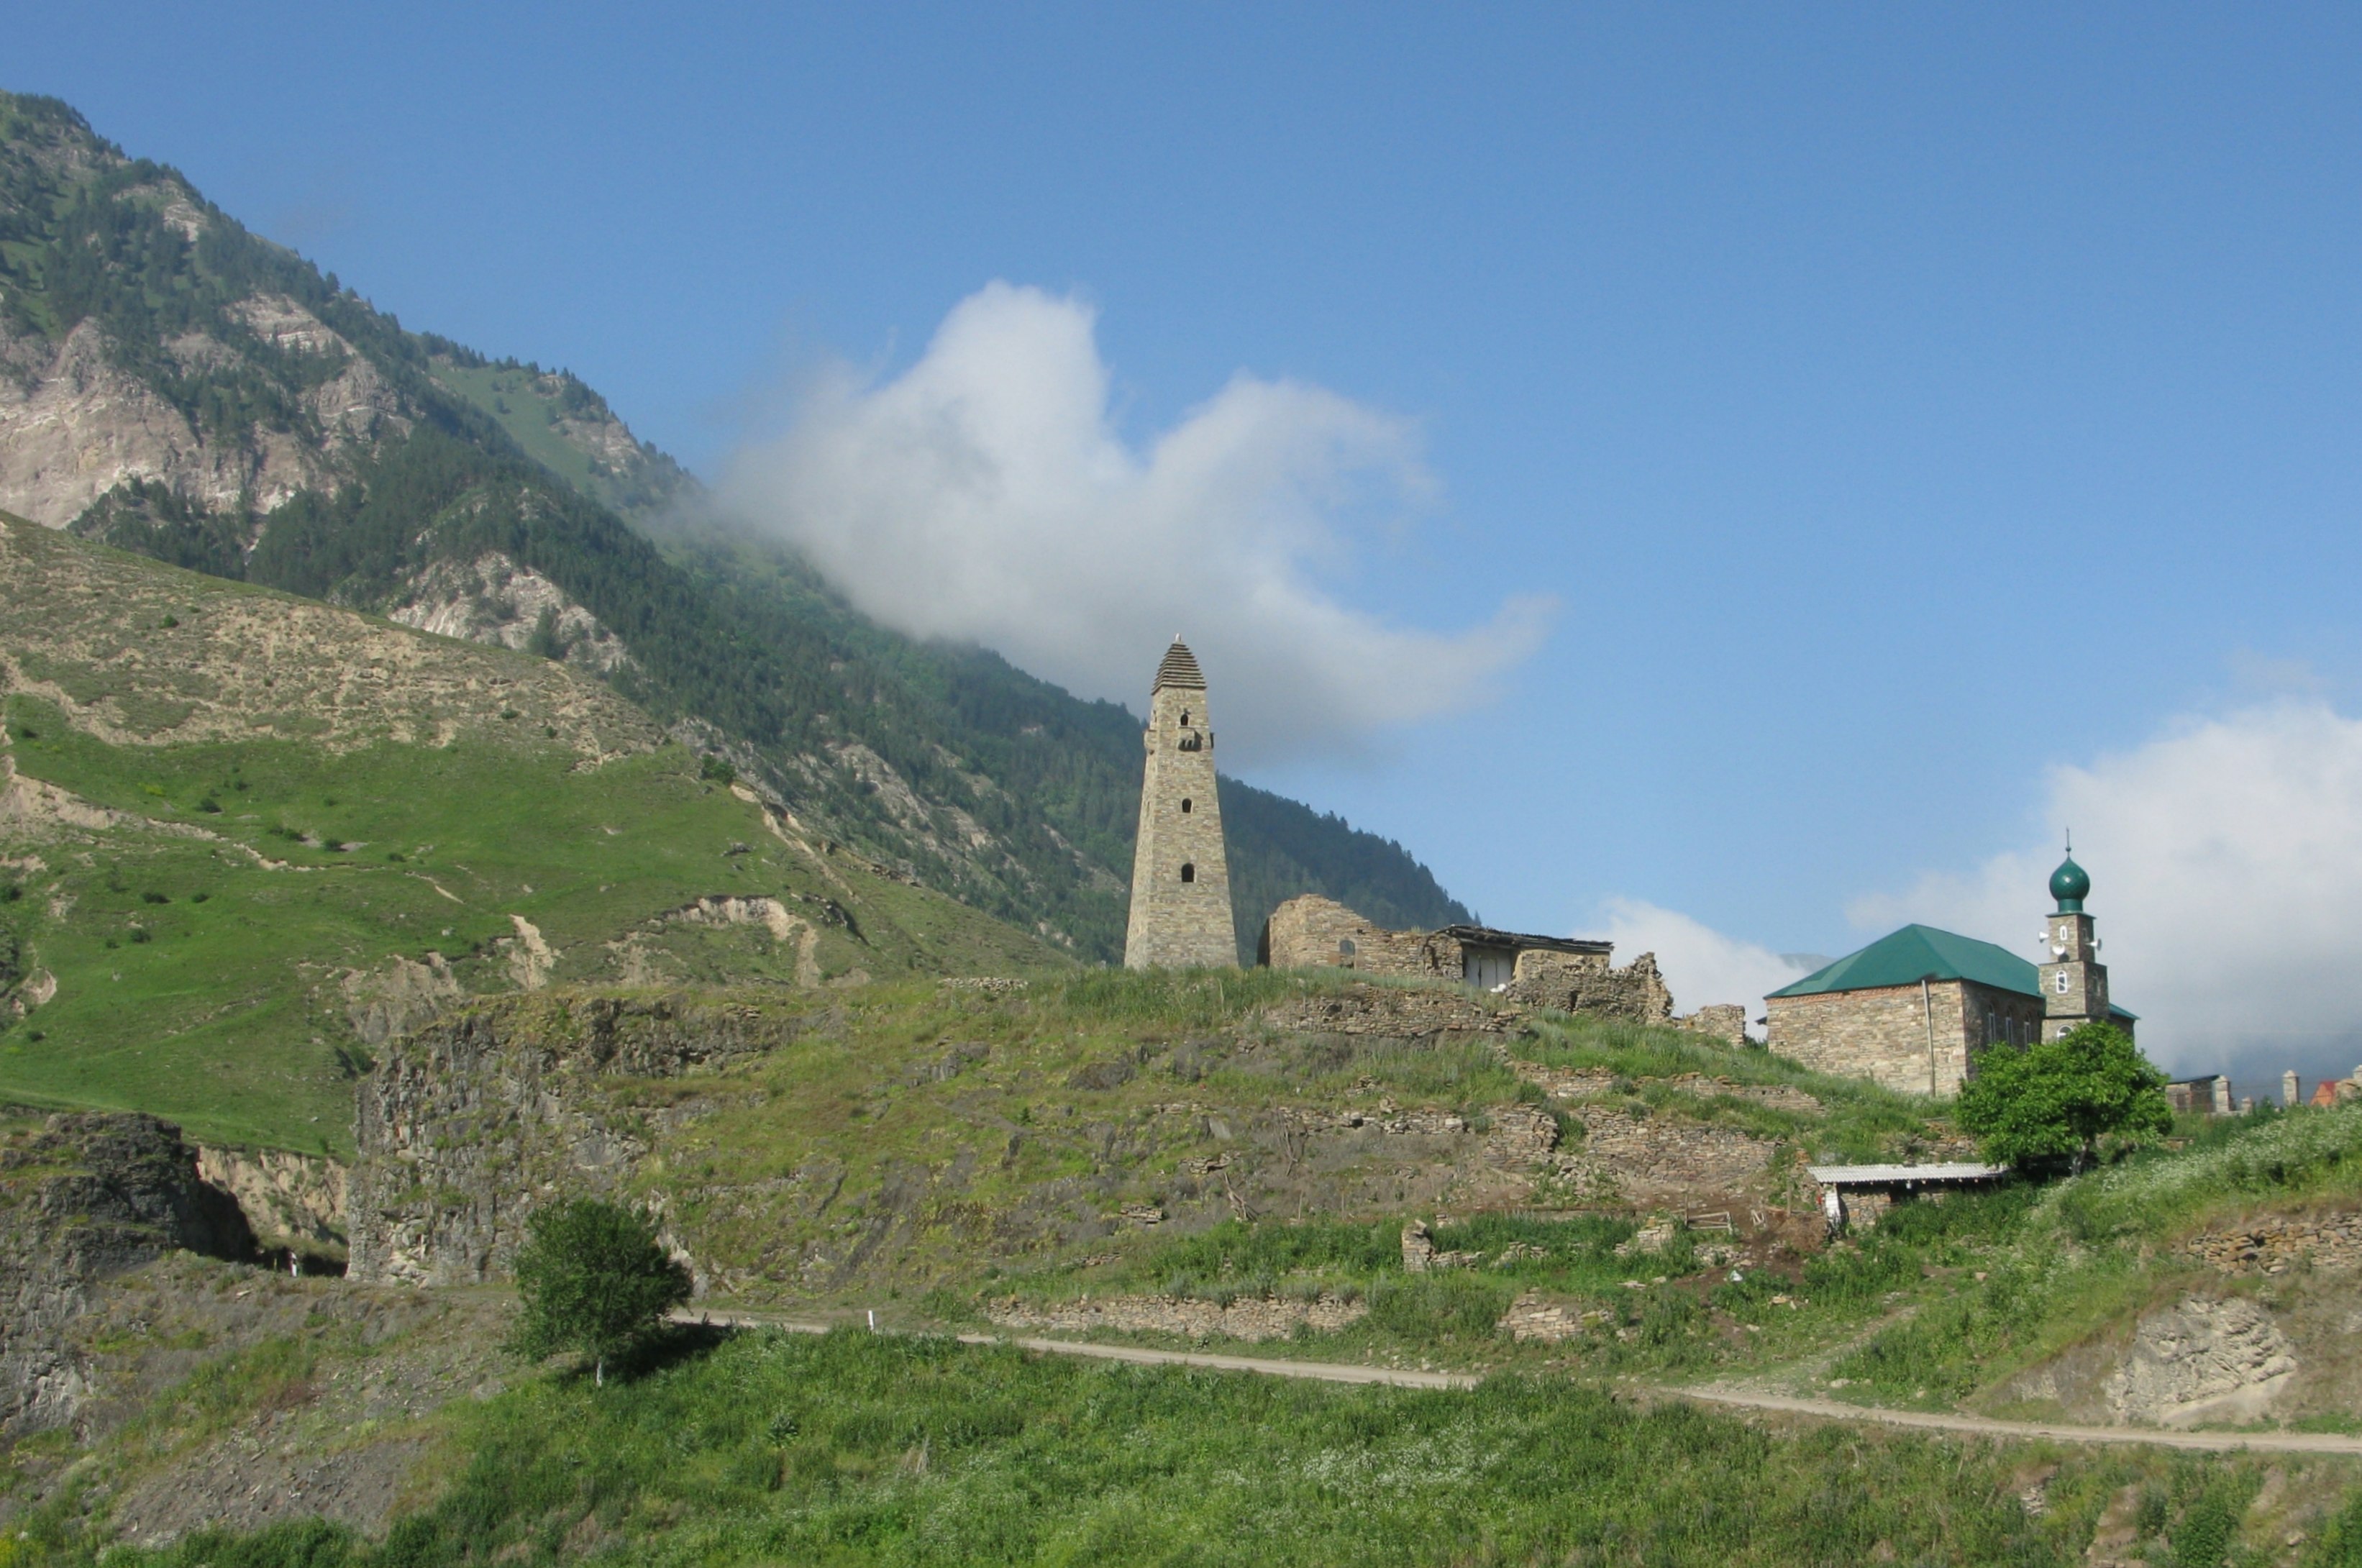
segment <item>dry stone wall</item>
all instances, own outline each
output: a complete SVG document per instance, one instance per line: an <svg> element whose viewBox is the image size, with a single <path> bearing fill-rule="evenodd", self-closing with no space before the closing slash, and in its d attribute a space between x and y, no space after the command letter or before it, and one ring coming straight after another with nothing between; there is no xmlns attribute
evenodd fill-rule
<svg viewBox="0 0 2362 1568"><path fill-rule="evenodd" d="M1460 977L1461 963L1458 943L1418 931L1395 932L1379 927L1349 908L1324 897L1308 894L1284 901L1268 919L1258 952L1261 963L1275 968L1340 967L1374 975L1420 977Z"/></svg>
<svg viewBox="0 0 2362 1568"><path fill-rule="evenodd" d="M1307 1302L1278 1297L1240 1298L1228 1303L1187 1297L1130 1296L1050 1305L1028 1305L1013 1297L987 1309L987 1319L1003 1328L1082 1332L1097 1330L1165 1333L1198 1339L1219 1337L1252 1342L1289 1337L1301 1326L1325 1331L1345 1327L1367 1314L1367 1303L1324 1295Z"/></svg>

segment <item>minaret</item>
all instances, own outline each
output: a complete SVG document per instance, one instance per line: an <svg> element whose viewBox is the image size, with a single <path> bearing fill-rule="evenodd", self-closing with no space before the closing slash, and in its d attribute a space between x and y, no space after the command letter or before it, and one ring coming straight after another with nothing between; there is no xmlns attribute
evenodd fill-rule
<svg viewBox="0 0 2362 1568"><path fill-rule="evenodd" d="M1206 682L1190 650L1176 636L1160 664L1153 685L1125 959L1131 968L1237 966L1237 948L1218 796Z"/></svg>
<svg viewBox="0 0 2362 1568"><path fill-rule="evenodd" d="M2092 918L2082 907L2092 887L2088 874L2071 859L2071 850L2052 876L2048 887L2058 907L2047 922L2044 940L2053 961L2039 966L2040 987L2045 1003L2044 1039L2056 1039L2085 1022L2110 1020L2106 969L2096 958L2098 947Z"/></svg>

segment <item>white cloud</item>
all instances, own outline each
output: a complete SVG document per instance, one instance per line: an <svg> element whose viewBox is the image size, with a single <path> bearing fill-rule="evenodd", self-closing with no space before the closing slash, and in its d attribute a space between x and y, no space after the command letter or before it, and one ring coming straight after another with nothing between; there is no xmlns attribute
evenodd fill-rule
<svg viewBox="0 0 2362 1568"><path fill-rule="evenodd" d="M742 453L723 488L738 512L789 538L866 613L911 634L978 642L1076 693L1142 705L1156 659L1175 631L1191 642L1209 677L1227 753L1254 760L1327 746L1467 702L1490 676L1537 648L1550 613L1545 599L1510 599L1487 624L1451 635L1396 627L1341 604L1312 582L1307 569L1348 558L1370 513L1400 515L1430 490L1409 425L1317 387L1242 375L1140 450L1115 431L1092 309L1074 300L996 282L954 308L916 365L879 385L841 369L820 379L783 436Z"/></svg>
<svg viewBox="0 0 2362 1568"><path fill-rule="evenodd" d="M1687 1013L1705 1005L1736 1002L1747 1008L1750 1022L1760 1015L1763 998L1771 991L1802 977L1807 969L1770 950L1722 933L1684 914L1633 899L1612 899L1604 907L1608 939L1616 944L1617 962L1628 962L1642 952L1653 952L1680 1012Z"/></svg>
<svg viewBox="0 0 2362 1568"><path fill-rule="evenodd" d="M2351 1070L2362 1034L2362 724L2316 697L2293 697L2180 723L2133 750L2050 773L2046 817L2074 829L2076 858L2093 877L2092 898L2115 1000L2139 1014L2143 1047L2164 1066L2196 1072L2228 1066L2253 1090L2283 1061L2317 1077ZM1881 931L1913 919L1986 938L2037 960L2034 933L2050 906L2045 887L2059 852L2037 841L1960 875L1929 875L1903 895L1863 898L1848 911L1859 925Z"/></svg>

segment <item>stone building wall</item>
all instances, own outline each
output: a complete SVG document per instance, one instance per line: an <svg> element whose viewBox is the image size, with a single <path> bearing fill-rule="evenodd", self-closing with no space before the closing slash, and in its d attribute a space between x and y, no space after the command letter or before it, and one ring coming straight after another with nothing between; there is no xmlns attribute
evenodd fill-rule
<svg viewBox="0 0 2362 1568"><path fill-rule="evenodd" d="M1965 1072L1963 982L1937 981L1923 988L1919 984L1767 999L1768 1044L1773 1052L1819 1072L1867 1079L1903 1092L1954 1092Z"/></svg>
<svg viewBox="0 0 2362 1568"><path fill-rule="evenodd" d="M1970 1074L1972 1053L2000 1040L2024 1043L2039 1037L2044 1014L2042 999L1962 980L1933 980L1926 985L1924 1003L1920 984L1767 999L1770 1049L1815 1070L1872 1080L1902 1092L1952 1096Z"/></svg>
<svg viewBox="0 0 2362 1568"><path fill-rule="evenodd" d="M1204 681L1188 649L1175 642L1158 671L1143 740L1146 756L1125 957L1127 967L1236 966L1238 949L1218 799L1212 729Z"/></svg>

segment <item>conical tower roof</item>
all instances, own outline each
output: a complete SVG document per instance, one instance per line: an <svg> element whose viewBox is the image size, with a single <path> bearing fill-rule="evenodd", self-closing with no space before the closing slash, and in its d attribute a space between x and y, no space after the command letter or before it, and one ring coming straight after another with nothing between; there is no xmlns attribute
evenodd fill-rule
<svg viewBox="0 0 2362 1568"><path fill-rule="evenodd" d="M1190 649L1176 637L1162 658L1152 689L1152 692L1169 687L1205 690L1207 683Z"/></svg>

